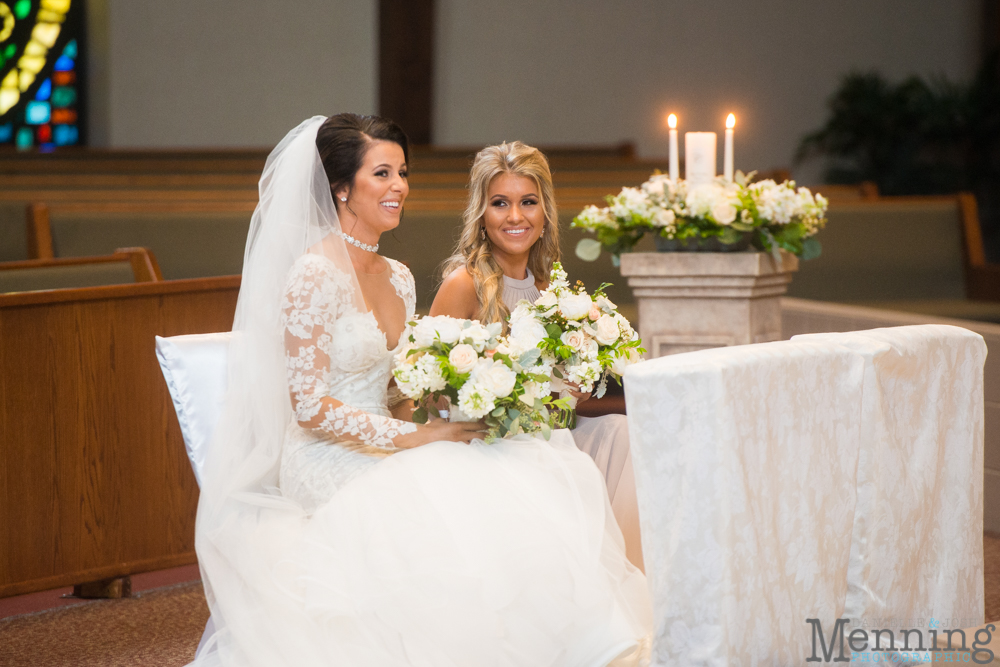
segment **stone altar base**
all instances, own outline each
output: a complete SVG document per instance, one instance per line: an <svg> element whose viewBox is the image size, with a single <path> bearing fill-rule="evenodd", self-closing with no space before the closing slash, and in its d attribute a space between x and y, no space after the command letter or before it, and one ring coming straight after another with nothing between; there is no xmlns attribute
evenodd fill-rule
<svg viewBox="0 0 1000 667"><path fill-rule="evenodd" d="M635 295L639 314L639 333L650 358L714 347L774 341L782 339L780 297L785 294L793 272L798 269L798 258L782 250L780 267L770 253L752 252L709 253L700 252L628 253L621 256L621 271Z"/></svg>

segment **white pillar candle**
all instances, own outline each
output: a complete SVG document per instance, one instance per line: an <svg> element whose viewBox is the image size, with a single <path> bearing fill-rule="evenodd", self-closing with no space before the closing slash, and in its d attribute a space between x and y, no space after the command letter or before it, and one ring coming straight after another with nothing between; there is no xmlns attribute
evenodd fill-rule
<svg viewBox="0 0 1000 667"><path fill-rule="evenodd" d="M685 132L685 177L688 182L692 186L710 182L716 178L716 165L717 135L713 132Z"/></svg>
<svg viewBox="0 0 1000 667"><path fill-rule="evenodd" d="M735 120L734 114L730 113L727 118L726 123L724 150L724 176L727 180L732 181L734 172L733 140Z"/></svg>
<svg viewBox="0 0 1000 667"><path fill-rule="evenodd" d="M670 114L668 118L669 134L669 178L676 182L679 178L678 136L676 127L677 123L677 119L675 114Z"/></svg>

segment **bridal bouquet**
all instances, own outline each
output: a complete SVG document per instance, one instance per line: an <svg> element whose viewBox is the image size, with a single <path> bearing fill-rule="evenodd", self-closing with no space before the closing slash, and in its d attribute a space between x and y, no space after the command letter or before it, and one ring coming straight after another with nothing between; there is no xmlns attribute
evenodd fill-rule
<svg viewBox="0 0 1000 667"><path fill-rule="evenodd" d="M610 252L616 264L621 253L630 251L644 234L653 232L668 249L711 249L713 243L723 249L735 247L742 242L777 255L780 247L804 259L817 258L822 247L814 237L826 224L827 200L790 180L779 184L769 179L751 183L754 173L746 175L738 171L734 180L719 179L692 187L683 179L672 180L665 174L655 173L639 188L626 187L617 195L607 197L607 207L588 206L572 221L572 226L594 232L597 239L582 239L575 252L583 259L591 262L599 256L602 247Z"/></svg>
<svg viewBox="0 0 1000 667"><path fill-rule="evenodd" d="M548 287L533 304L523 301L511 312L509 337L497 348L524 361L536 355L534 369L550 375L552 387L557 390L565 388L565 381L577 384L582 392L592 392L597 384L596 397L604 396L609 375L619 383L625 367L640 360L643 350L637 333L603 292L604 284L590 296L580 282L571 287L560 263L556 262L553 266Z"/></svg>
<svg viewBox="0 0 1000 667"><path fill-rule="evenodd" d="M537 363L541 351L513 356L500 334L500 322L485 326L476 321L440 316L422 318L412 324L407 343L397 355L393 374L400 390L419 405L412 418L416 423L425 423L429 415L442 416L435 405L443 397L447 397L452 407L450 418L474 420L484 418L488 428L487 443L522 433L540 432L548 439L559 411L567 407L565 400L551 398L548 374Z"/></svg>

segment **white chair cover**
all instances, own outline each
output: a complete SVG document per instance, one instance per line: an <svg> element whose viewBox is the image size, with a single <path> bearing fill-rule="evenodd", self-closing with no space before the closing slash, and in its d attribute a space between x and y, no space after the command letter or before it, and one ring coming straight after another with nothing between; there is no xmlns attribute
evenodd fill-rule
<svg viewBox="0 0 1000 667"><path fill-rule="evenodd" d="M787 341L712 349L657 358L626 369L625 386L646 573L654 603L653 665L800 665L810 654L810 628L806 618L817 618L827 630L843 615L854 511L864 365L860 357L842 346L809 341Z"/></svg>
<svg viewBox="0 0 1000 667"><path fill-rule="evenodd" d="M174 336L167 338L156 336L156 353L174 405L189 458L199 484L208 446L222 409L227 383L227 356L231 332Z"/></svg>
<svg viewBox="0 0 1000 667"><path fill-rule="evenodd" d="M801 664L813 651L811 618L819 620L828 639L838 618L851 618L849 630L879 628L941 630L982 624L983 367L986 351L980 335L954 327L928 325L859 332L800 336L790 341L716 349L660 358L627 369L625 382L647 576L654 598L655 664Z"/></svg>
<svg viewBox="0 0 1000 667"><path fill-rule="evenodd" d="M947 629L975 627L984 623L983 558L984 395L983 372L987 349L981 336L964 328L942 325L918 325L842 333L796 335L793 340L827 342L850 348L865 359L862 438L857 479L858 498L855 515L845 615L858 622L857 627L881 627L876 622L891 618L902 628Z"/></svg>
<svg viewBox="0 0 1000 667"><path fill-rule="evenodd" d="M197 481L201 485L201 473L211 438L220 416L224 401L227 382L227 357L231 332L156 337L156 353L177 414L186 449ZM198 647L199 652L214 633L214 623L210 616Z"/></svg>

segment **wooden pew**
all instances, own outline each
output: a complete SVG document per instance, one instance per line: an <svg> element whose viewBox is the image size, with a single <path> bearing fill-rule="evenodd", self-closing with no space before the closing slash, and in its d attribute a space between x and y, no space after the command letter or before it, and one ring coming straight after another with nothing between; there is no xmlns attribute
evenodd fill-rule
<svg viewBox="0 0 1000 667"><path fill-rule="evenodd" d="M970 195L927 197L888 197L832 201L829 211L829 223L818 237L824 246L820 258L801 263L789 287L789 296L979 321L1000 322L1000 273L997 266L985 263L974 198Z"/></svg>
<svg viewBox="0 0 1000 667"><path fill-rule="evenodd" d="M982 232L977 203L974 194L961 192L958 196L962 226L966 293L970 299L1000 302L1000 264L987 264L983 243Z"/></svg>
<svg viewBox="0 0 1000 667"><path fill-rule="evenodd" d="M162 277L155 257L147 248L119 248L111 255L70 258L28 260L13 262L0 262L0 293L93 287L107 285L162 281Z"/></svg>
<svg viewBox="0 0 1000 667"><path fill-rule="evenodd" d="M0 295L0 440L0 486L5 492L0 508L0 597L194 563L194 523L198 491L185 451L175 413L155 357L153 337L230 330L239 286L239 276L218 278Z"/></svg>

